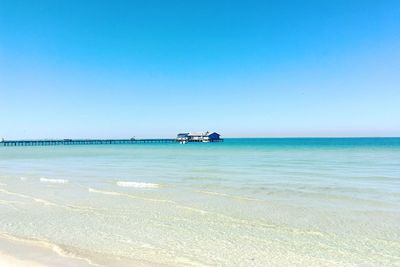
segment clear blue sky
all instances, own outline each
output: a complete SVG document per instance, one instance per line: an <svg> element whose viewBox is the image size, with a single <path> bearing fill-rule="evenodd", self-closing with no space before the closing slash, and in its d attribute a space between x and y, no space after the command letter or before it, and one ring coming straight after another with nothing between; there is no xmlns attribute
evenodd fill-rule
<svg viewBox="0 0 400 267"><path fill-rule="evenodd" d="M400 136L400 1L368 0L300 1L165 1L33 1L0 1L0 137L11 139L18 138L141 137L171 137L181 131L215 130L227 137L242 136Z"/></svg>

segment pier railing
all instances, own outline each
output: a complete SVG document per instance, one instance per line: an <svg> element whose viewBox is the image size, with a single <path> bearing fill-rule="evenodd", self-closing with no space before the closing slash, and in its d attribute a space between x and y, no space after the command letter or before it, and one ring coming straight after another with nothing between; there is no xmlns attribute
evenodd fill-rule
<svg viewBox="0 0 400 267"><path fill-rule="evenodd" d="M175 143L178 141L175 139L63 139L61 140L4 140L0 141L0 146L34 146L67 145L95 145L116 144L131 144L154 143Z"/></svg>

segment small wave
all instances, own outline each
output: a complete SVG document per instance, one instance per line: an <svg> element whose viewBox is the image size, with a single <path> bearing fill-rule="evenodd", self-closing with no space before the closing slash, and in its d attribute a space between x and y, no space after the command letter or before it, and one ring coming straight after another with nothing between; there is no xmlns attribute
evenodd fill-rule
<svg viewBox="0 0 400 267"><path fill-rule="evenodd" d="M88 191L93 193L97 193L107 195L123 197L127 197L128 198L141 200L155 202L159 202L164 203L171 204L180 209L183 209L198 213L204 214L211 213L207 211L193 207L181 205L178 203L172 200L161 199L145 198L123 193L110 191L106 191L90 188L88 188Z"/></svg>
<svg viewBox="0 0 400 267"><path fill-rule="evenodd" d="M123 195L123 194L116 192L114 192L99 190L91 188L88 188L88 191L94 193L98 193L108 195Z"/></svg>
<svg viewBox="0 0 400 267"><path fill-rule="evenodd" d="M95 263L91 260L88 258L82 257L72 252L65 249L58 245L50 243L49 241L41 241L47 243L46 245L50 247L51 247L52 251L59 255L63 257L71 258L87 262L89 265L98 266L102 266L100 265Z"/></svg>
<svg viewBox="0 0 400 267"><path fill-rule="evenodd" d="M23 242L34 246L38 246L44 248L51 249L53 252L62 257L74 259L86 262L90 265L95 266L102 266L96 263L95 263L90 259L76 254L59 245L56 244L46 239L29 238L25 237L14 236L4 232L0 232L0 237L5 239L10 240L17 242Z"/></svg>
<svg viewBox="0 0 400 267"><path fill-rule="evenodd" d="M21 182L22 181L26 181L28 179L25 177L20 177Z"/></svg>
<svg viewBox="0 0 400 267"><path fill-rule="evenodd" d="M88 206L70 205L62 205L48 201L44 199L38 198L31 196L18 193L5 190L6 189L0 189L0 193L2 193L15 196L26 199L29 199L33 201L41 204L45 206L49 206L61 208L76 212L89 212L97 214L100 214L101 211L104 211L104 209L100 209L93 207ZM15 201L13 202L9 202L8 204L26 204L28 203ZM0 204L6 204L8 203L2 202L4 201L0 199Z"/></svg>
<svg viewBox="0 0 400 267"><path fill-rule="evenodd" d="M152 183L137 182L123 181L118 181L116 184L121 187L125 187L142 188L158 188L159 186L158 184Z"/></svg>
<svg viewBox="0 0 400 267"><path fill-rule="evenodd" d="M9 201L0 199L0 205L8 206L9 207L19 212L19 209L15 207L16 204L20 204L22 202L13 201Z"/></svg>
<svg viewBox="0 0 400 267"><path fill-rule="evenodd" d="M258 199L244 196L240 196L227 194L223 193L210 191L196 190L195 192L208 195L212 195L217 196L226 197L239 200L252 201L256 201L263 202L263 200Z"/></svg>
<svg viewBox="0 0 400 267"><path fill-rule="evenodd" d="M198 190L194 192L210 195L215 195L220 196L229 197L230 195L223 193L208 191Z"/></svg>
<svg viewBox="0 0 400 267"><path fill-rule="evenodd" d="M118 192L110 191L106 191L90 188L88 188L88 191L93 193L97 193L107 195L109 195L121 197L125 197L133 199L148 201L155 202L174 203L176 203L175 202L171 200L159 199L149 198L141 197L129 194Z"/></svg>
<svg viewBox="0 0 400 267"><path fill-rule="evenodd" d="M0 183L0 186L6 186L8 185L4 183Z"/></svg>
<svg viewBox="0 0 400 267"><path fill-rule="evenodd" d="M40 178L40 182L48 183L52 183L65 184L69 182L68 180L62 179L52 179L44 178Z"/></svg>
<svg viewBox="0 0 400 267"><path fill-rule="evenodd" d="M18 201L12 201L0 199L0 204L8 205L9 204L14 204L25 205L26 203Z"/></svg>
<svg viewBox="0 0 400 267"><path fill-rule="evenodd" d="M88 188L88 192L112 196L120 197L124 197L134 199L156 202L166 203L167 204L174 205L176 208L197 213L206 216L213 216L213 221L217 218L223 219L239 225L243 225L247 227L260 227L269 229L273 228L273 229L281 231L290 232L301 235L307 234L311 235L324 236L325 233L311 230L306 230L282 226L275 224L271 224L267 222L260 220L251 220L243 218L239 218L229 215L215 211L211 211L202 209L195 207L183 205L173 200L172 200L145 198L133 195L120 192L109 191L105 191L92 188ZM223 194L223 193L212 192L212 193ZM250 200L255 200L253 199L247 199ZM261 201L260 199L256 201Z"/></svg>
<svg viewBox="0 0 400 267"><path fill-rule="evenodd" d="M59 206L56 204L43 199L37 198L30 196L14 192L9 191L2 189L0 189L0 193L1 192L5 194L17 196L26 199L30 199L41 204L48 206Z"/></svg>

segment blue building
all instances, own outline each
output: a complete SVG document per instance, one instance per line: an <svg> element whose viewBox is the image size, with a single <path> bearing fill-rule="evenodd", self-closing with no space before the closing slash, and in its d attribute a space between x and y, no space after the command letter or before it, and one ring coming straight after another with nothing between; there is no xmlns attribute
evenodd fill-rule
<svg viewBox="0 0 400 267"><path fill-rule="evenodd" d="M179 133L177 136L177 141L182 142L180 143L195 142L217 142L222 141L224 140L220 138L220 134L219 134L215 132L208 132L208 131L204 133Z"/></svg>

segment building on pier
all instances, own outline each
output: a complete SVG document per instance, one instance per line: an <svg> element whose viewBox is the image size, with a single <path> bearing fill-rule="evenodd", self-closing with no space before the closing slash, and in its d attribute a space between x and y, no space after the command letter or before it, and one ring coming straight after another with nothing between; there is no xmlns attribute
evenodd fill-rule
<svg viewBox="0 0 400 267"><path fill-rule="evenodd" d="M177 141L182 143L193 142L216 142L224 140L220 138L220 134L219 134L215 132L210 132L208 131L204 133L179 133L177 136Z"/></svg>

